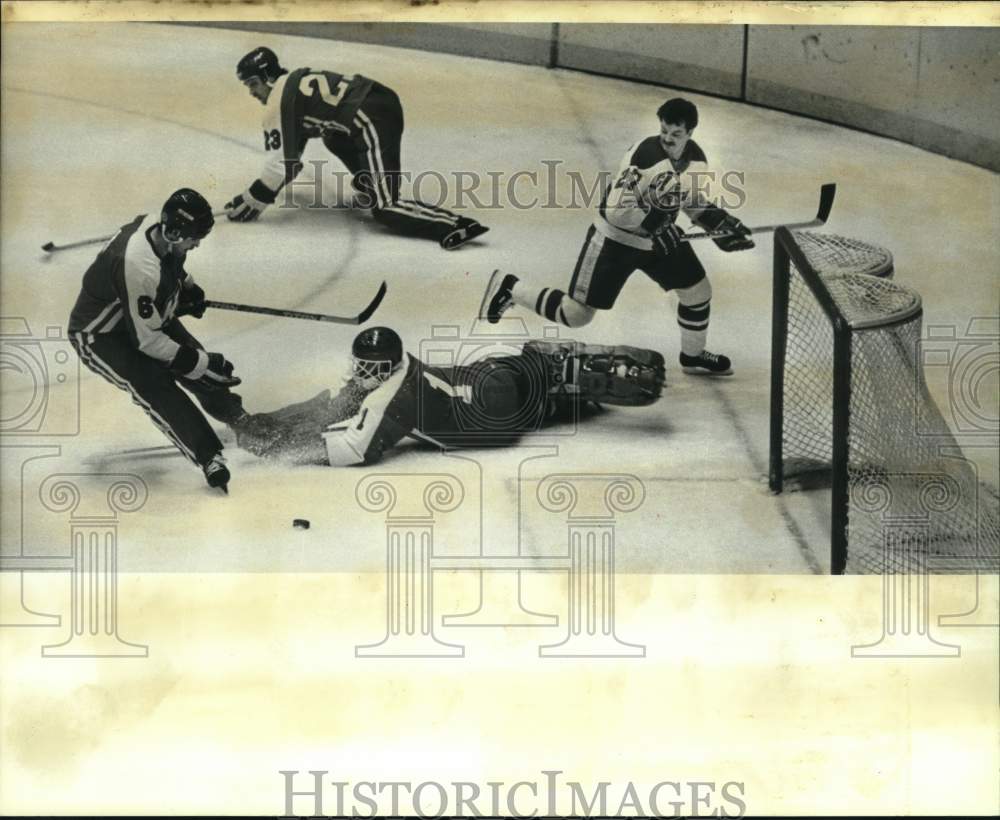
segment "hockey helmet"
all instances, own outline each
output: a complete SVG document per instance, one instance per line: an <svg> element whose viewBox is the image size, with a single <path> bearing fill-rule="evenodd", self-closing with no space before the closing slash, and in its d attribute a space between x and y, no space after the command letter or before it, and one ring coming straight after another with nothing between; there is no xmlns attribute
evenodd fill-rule
<svg viewBox="0 0 1000 820"><path fill-rule="evenodd" d="M352 373L356 381L367 389L373 389L386 380L398 369L403 360L403 346L401 338L395 331L387 327L373 327L363 331L356 336L352 345Z"/></svg>
<svg viewBox="0 0 1000 820"><path fill-rule="evenodd" d="M287 71L280 66L277 55L270 49L266 47L257 47L239 60L237 67L237 77L241 82L245 82L251 78L256 77L269 85Z"/></svg>
<svg viewBox="0 0 1000 820"><path fill-rule="evenodd" d="M211 207L205 198L195 190L188 188L183 188L172 193L162 207L160 220L165 238L172 243L186 239L201 239L208 235L214 225L214 218Z"/></svg>

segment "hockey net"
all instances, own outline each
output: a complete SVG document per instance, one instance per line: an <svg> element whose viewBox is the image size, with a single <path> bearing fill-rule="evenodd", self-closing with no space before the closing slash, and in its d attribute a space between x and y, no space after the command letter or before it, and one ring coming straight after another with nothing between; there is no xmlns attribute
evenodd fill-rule
<svg viewBox="0 0 1000 820"><path fill-rule="evenodd" d="M887 250L841 237L780 230L775 240L770 489L830 486L832 493L831 524L831 571L862 573L996 571L1000 563L1000 531L996 490L979 481L974 465L966 460L926 386L920 359L922 308L918 293L889 279L893 261Z"/></svg>
<svg viewBox="0 0 1000 820"><path fill-rule="evenodd" d="M856 239L837 235L812 232L802 230L794 234L797 244L811 264L822 275L829 273L852 273L865 274L882 278L892 278L894 271L893 257L888 249Z"/></svg>

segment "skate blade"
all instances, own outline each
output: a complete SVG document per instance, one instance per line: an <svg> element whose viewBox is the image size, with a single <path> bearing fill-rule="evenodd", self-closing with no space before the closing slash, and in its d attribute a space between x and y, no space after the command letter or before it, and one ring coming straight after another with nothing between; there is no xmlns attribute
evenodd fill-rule
<svg viewBox="0 0 1000 820"><path fill-rule="evenodd" d="M502 282L502 277L500 269L496 269L491 276L478 312L478 318L481 320L487 320L488 308L494 294L499 288L498 282Z"/></svg>
<svg viewBox="0 0 1000 820"><path fill-rule="evenodd" d="M694 367L682 367L682 371L687 375L704 376L714 377L717 376L729 376L733 374L733 370L731 368L725 371L714 372Z"/></svg>
<svg viewBox="0 0 1000 820"><path fill-rule="evenodd" d="M466 227L464 236L461 236L452 241L440 244L442 248L449 251L457 250L481 236L490 230L489 228L481 225Z"/></svg>

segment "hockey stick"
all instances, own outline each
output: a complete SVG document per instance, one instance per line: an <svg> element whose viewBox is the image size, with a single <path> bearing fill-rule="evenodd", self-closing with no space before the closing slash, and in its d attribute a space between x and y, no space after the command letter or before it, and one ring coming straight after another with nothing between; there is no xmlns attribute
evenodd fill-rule
<svg viewBox="0 0 1000 820"><path fill-rule="evenodd" d="M367 321L374 313L382 301L387 291L387 284L383 282L374 298L362 312L355 316L337 316L296 311L209 300L205 302L206 307L290 318L309 320L352 325L360 325Z"/></svg>
<svg viewBox="0 0 1000 820"><path fill-rule="evenodd" d="M84 459L84 463L94 466L99 466L112 462L123 460L150 459L157 459L179 457L183 457L181 451L173 444L120 450L107 453L92 454Z"/></svg>
<svg viewBox="0 0 1000 820"><path fill-rule="evenodd" d="M45 253L53 253L74 248L106 242L115 236L117 232L105 236L97 237L78 241L62 245L58 245L50 241L42 245L41 248ZM224 209L219 211L213 211L213 218L219 218L227 213Z"/></svg>
<svg viewBox="0 0 1000 820"><path fill-rule="evenodd" d="M836 192L836 183L828 183L821 186L819 205L815 219L805 222L748 227L751 235L755 234L772 232L783 226L790 230L795 230L821 226L826 223L832 209ZM709 232L686 234L680 237L680 241L690 241L711 238L717 238L736 235L731 232L723 231L709 231Z"/></svg>

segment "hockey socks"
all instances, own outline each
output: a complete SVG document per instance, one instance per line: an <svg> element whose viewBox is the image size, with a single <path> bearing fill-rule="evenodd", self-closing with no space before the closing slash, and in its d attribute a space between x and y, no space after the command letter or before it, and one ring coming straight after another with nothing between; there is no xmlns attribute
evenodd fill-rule
<svg viewBox="0 0 1000 820"><path fill-rule="evenodd" d="M534 310L538 315L571 328L581 327L589 323L593 317L595 310L569 297L563 290L552 288L532 289L519 282L512 289L513 298L516 303Z"/></svg>
<svg viewBox="0 0 1000 820"><path fill-rule="evenodd" d="M574 300L561 290L553 288L540 288L528 286L516 276L498 270L493 273L489 282L480 307L480 318L486 319L491 323L497 323L504 313L516 304L531 310L544 318L571 328L580 327L590 322L594 314L594 309Z"/></svg>
<svg viewBox="0 0 1000 820"><path fill-rule="evenodd" d="M681 329L681 351L688 356L698 356L704 349L707 338L710 310L710 300L694 305L678 304L677 321Z"/></svg>
<svg viewBox="0 0 1000 820"><path fill-rule="evenodd" d="M692 286L677 291L679 303L677 309L677 322L681 330L681 352L688 357L697 357L703 352L707 339L712 291L708 277L704 277Z"/></svg>

